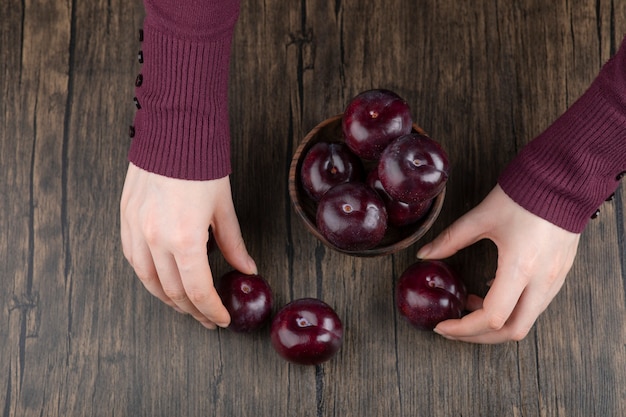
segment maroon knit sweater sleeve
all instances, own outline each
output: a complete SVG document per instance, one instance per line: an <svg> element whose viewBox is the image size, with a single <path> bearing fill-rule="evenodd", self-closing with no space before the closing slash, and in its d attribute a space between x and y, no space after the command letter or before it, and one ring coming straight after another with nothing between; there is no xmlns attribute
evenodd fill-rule
<svg viewBox="0 0 626 417"><path fill-rule="evenodd" d="M129 161L145 170L169 177L194 180L204 180L220 178L230 174L230 139L228 105L228 83L230 52L233 30L239 14L239 0L144 0L146 14L143 27L143 37L139 58L142 63L141 74L137 77L135 103L138 109L135 117L133 138L129 152Z"/></svg>
<svg viewBox="0 0 626 417"><path fill-rule="evenodd" d="M605 200L615 191L626 168L626 38L623 39L620 49L604 66L588 90L560 117L542 133L523 148L519 154L502 172L498 181L504 192L520 205L535 214L566 230L577 233L582 232L591 217Z"/></svg>

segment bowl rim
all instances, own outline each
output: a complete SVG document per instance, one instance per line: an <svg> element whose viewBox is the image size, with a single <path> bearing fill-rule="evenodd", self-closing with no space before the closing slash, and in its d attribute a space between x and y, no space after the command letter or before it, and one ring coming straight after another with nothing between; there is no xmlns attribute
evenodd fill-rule
<svg viewBox="0 0 626 417"><path fill-rule="evenodd" d="M338 252L357 257L367 257L386 256L407 248L415 243L429 231L441 212L446 193L446 185L442 190L433 200L431 207L426 215L419 222L419 227L412 233L400 240L389 245L379 246L365 250L348 250L337 247L325 238L320 232L303 207L298 193L300 180L299 172L302 161L308 149L315 144L310 142L318 133L322 129L333 123L341 122L343 112L322 121L310 130L300 142L293 155L289 169L288 190L292 205L295 211L304 223L307 230L326 246ZM426 132L414 122L413 130L418 133L427 136Z"/></svg>

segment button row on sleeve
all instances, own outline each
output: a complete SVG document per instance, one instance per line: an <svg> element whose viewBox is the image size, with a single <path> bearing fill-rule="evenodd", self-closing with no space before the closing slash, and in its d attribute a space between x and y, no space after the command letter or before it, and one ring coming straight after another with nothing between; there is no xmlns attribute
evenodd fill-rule
<svg viewBox="0 0 626 417"><path fill-rule="evenodd" d="M621 181L626 175L626 171L624 171L617 175L616 178L617 181ZM612 193L611 195L606 198L605 202L612 202L615 197L615 193ZM600 212L600 209L597 209L595 213L591 216L591 219L595 219L599 216Z"/></svg>
<svg viewBox="0 0 626 417"><path fill-rule="evenodd" d="M143 76L140 72L137 76L135 80L135 87L141 87L143 83ZM139 50L137 55L137 59L140 64L143 64L144 60L143 50ZM128 133L130 138L134 137L136 133L134 125L130 125ZM139 29L138 36L139 41L143 43L144 37L144 33L143 29ZM133 101L137 109L141 109L141 105L137 97L133 97Z"/></svg>

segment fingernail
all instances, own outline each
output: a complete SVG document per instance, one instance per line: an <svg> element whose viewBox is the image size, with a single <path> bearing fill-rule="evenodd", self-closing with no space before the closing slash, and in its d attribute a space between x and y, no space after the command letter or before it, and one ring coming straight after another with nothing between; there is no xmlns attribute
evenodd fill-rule
<svg viewBox="0 0 626 417"><path fill-rule="evenodd" d="M446 334L437 328L433 329L434 332L442 337L447 339L450 340L455 340L454 338Z"/></svg>
<svg viewBox="0 0 626 417"><path fill-rule="evenodd" d="M432 245L430 244L428 244L419 249L419 250L416 255L417 258L420 259L426 259L426 258L431 251L432 247Z"/></svg>
<svg viewBox="0 0 626 417"><path fill-rule="evenodd" d="M248 265L251 272L252 270L252 274L256 275L258 274L258 270L255 261L250 257L248 261Z"/></svg>

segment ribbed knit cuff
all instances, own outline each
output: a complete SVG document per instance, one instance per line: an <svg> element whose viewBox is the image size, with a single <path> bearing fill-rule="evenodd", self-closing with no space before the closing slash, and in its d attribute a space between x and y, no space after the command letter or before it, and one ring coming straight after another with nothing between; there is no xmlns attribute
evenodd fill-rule
<svg viewBox="0 0 626 417"><path fill-rule="evenodd" d="M505 168L498 181L503 191L524 208L562 228L575 233L582 232L593 214L619 185L618 175L626 168L626 111L622 102L613 99L617 91L622 100L626 97L626 89L619 85L607 85L604 79L598 79L587 92L544 132L528 144L512 162Z"/></svg>
<svg viewBox="0 0 626 417"><path fill-rule="evenodd" d="M169 177L194 180L206 180L224 177L230 173L230 139L228 105L228 84L230 51L232 39L232 30L222 33L219 38L210 40L182 39L160 30L146 21L143 30L144 37L142 47L143 62L140 85L136 87L137 109L134 126L135 134L129 152L129 160L145 170Z"/></svg>

